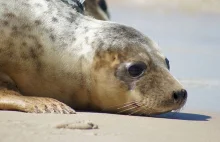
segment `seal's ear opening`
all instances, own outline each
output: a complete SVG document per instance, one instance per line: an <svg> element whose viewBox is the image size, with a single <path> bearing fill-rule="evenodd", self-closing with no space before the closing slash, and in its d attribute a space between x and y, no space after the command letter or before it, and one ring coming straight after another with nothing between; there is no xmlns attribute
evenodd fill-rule
<svg viewBox="0 0 220 142"><path fill-rule="evenodd" d="M166 57L165 60L168 70L170 70L170 64L168 59Z"/></svg>

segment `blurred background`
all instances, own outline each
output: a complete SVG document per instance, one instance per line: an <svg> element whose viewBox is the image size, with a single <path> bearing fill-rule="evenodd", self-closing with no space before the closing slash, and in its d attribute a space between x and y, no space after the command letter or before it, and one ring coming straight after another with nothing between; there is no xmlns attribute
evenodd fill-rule
<svg viewBox="0 0 220 142"><path fill-rule="evenodd" d="M111 20L134 27L158 43L164 53L170 61L172 74L178 78L188 91L189 96L188 101L184 109L185 110L194 110L220 112L220 0L107 0L111 16Z"/></svg>

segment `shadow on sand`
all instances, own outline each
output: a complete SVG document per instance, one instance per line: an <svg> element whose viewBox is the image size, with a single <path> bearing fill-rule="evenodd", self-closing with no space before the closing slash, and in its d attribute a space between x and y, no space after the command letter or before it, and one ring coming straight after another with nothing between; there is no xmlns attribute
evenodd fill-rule
<svg viewBox="0 0 220 142"><path fill-rule="evenodd" d="M143 116L143 115L139 117L151 117L158 118L173 119L178 120L193 121L210 121L208 120L212 119L212 117L207 115L201 114L188 113L178 112L171 112L167 113L155 116ZM102 113L107 114L122 115L127 115L125 114L120 114L110 113L106 113L102 112ZM90 113L96 113L98 112L88 112ZM82 112L87 112L89 111L79 111ZM135 115L138 116L140 115Z"/></svg>
<svg viewBox="0 0 220 142"><path fill-rule="evenodd" d="M171 113L168 113L157 116L157 118L161 118L172 119L182 120L195 121L208 121L213 117L205 115L201 114L185 113L180 113L182 112L177 113L173 112L169 112Z"/></svg>

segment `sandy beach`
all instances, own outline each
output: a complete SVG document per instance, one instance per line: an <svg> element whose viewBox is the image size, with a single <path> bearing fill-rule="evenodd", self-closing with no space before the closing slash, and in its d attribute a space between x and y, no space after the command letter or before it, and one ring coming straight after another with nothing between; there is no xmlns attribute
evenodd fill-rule
<svg viewBox="0 0 220 142"><path fill-rule="evenodd" d="M168 0L124 0L120 1L116 0L108 0L111 16L111 20L134 27L142 32L157 42L160 46L162 51L170 60L172 74L177 77L186 88L189 95L186 105L180 112L167 114L156 117L150 117L130 116L115 114L80 112L73 115L41 114L30 114L18 112L6 111L0 111L0 142L70 142L131 142L220 142L220 92L220 61L219 57L220 51L219 47L220 45L220 2L216 0L204 1L205 0L183 1L173 0L168 2ZM98 129L84 130L78 130L65 128L59 129L56 127L65 124L73 124L86 121L90 121L99 126Z"/></svg>
<svg viewBox="0 0 220 142"><path fill-rule="evenodd" d="M163 118L142 117L134 116L127 116L111 114L89 113L79 113L76 115L47 115L27 114L16 112L0 112L0 142L31 142L67 142L71 141L78 142L85 142L89 141L96 142L136 142L134 141L143 142L147 141L156 142L195 142L219 142L220 138L220 127L219 123L220 119L220 114L204 112L190 112L175 114L176 115L171 114ZM57 129L56 127L61 124L72 123L78 122L79 121L92 121L100 127L97 129L87 130Z"/></svg>

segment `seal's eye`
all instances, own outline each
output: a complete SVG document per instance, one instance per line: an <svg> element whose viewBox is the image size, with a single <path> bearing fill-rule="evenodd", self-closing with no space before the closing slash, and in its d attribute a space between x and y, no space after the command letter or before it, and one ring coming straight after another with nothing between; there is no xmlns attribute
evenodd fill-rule
<svg viewBox="0 0 220 142"><path fill-rule="evenodd" d="M169 69L170 71L170 66L169 61L166 57L165 60L168 70Z"/></svg>
<svg viewBox="0 0 220 142"><path fill-rule="evenodd" d="M147 68L146 64L142 62L138 62L134 63L131 63L127 68L127 70L130 76L133 77L139 77L144 74L144 73Z"/></svg>

